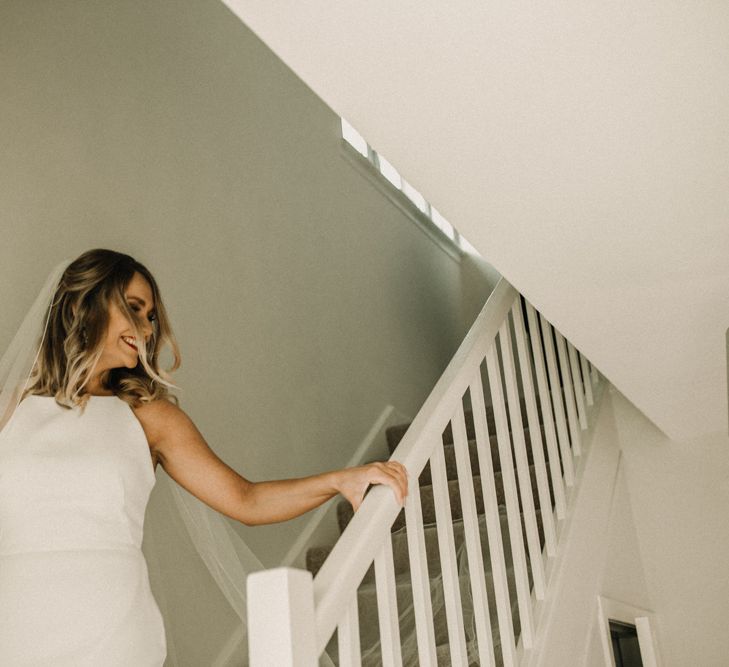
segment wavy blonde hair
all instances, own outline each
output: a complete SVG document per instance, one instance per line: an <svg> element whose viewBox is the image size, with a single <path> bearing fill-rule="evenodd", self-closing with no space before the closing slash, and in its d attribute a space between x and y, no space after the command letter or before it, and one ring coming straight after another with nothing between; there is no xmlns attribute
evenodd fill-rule
<svg viewBox="0 0 729 667"><path fill-rule="evenodd" d="M90 395L82 392L103 352L108 327L110 303L114 303L127 318L139 344L137 366L133 369L122 367L106 370L102 376L102 385L131 405L150 402L160 398L172 399L175 404L179 404L178 398L169 392L168 388L180 389L171 382L170 374L182 364L177 341L172 331L156 280L148 269L129 255L106 249L93 249L85 252L68 265L59 282L51 304L46 333L23 397L32 394L54 396L58 404L68 408L79 406L83 409ZM124 292L136 271L148 281L153 295L156 317L153 321L153 332L147 344L141 324L142 319L127 303ZM173 357L173 365L166 371L159 367L159 354L166 343L170 346Z"/></svg>

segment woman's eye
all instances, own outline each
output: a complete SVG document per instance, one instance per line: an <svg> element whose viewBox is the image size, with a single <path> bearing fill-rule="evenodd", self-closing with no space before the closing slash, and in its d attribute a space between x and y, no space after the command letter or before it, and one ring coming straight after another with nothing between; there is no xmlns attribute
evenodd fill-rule
<svg viewBox="0 0 729 667"><path fill-rule="evenodd" d="M155 314L150 314L149 318L148 316L149 321L156 321L156 319L157 319ZM132 306L132 307L135 313L139 311L139 307L136 307Z"/></svg>

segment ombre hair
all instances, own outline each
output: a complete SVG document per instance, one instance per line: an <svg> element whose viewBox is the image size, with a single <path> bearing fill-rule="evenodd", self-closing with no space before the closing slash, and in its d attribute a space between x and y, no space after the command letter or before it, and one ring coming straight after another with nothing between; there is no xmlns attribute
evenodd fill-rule
<svg viewBox="0 0 729 667"><path fill-rule="evenodd" d="M149 270L129 255L106 249L93 249L85 252L68 265L60 280L51 304L45 336L23 396L35 394L55 397L57 403L68 408L85 406L89 398L84 389L104 349L109 319L109 306L113 302L129 322L138 343L138 362L135 368L120 367L104 371L102 384L132 406L150 402L160 398L167 398L179 405L178 398L169 392L168 388L180 388L171 383L170 373L180 367L181 359L178 345L170 325L157 283ZM142 319L127 303L124 292L136 271L148 281L153 295L155 318L149 342L145 341ZM174 364L166 371L159 368L159 353L166 343L171 347Z"/></svg>

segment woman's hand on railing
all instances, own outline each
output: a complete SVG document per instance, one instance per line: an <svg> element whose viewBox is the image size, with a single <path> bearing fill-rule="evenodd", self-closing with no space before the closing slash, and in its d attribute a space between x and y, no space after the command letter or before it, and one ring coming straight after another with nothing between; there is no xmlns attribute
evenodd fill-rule
<svg viewBox="0 0 729 667"><path fill-rule="evenodd" d="M383 462L374 462L360 466L346 468L339 471L336 486L339 493L350 502L356 513L363 500L365 493L370 484L386 484L391 487L399 504L404 506L408 491L407 469L400 463L395 461L387 461Z"/></svg>

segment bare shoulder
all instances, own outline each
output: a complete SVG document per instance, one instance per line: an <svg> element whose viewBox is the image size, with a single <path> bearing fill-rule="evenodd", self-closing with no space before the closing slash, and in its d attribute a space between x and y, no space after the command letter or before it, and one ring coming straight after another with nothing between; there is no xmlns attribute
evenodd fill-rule
<svg viewBox="0 0 729 667"><path fill-rule="evenodd" d="M142 403L137 406L132 406L132 410L142 426L148 441L149 445L153 452L158 453L164 442L165 435L191 424L191 420L183 410L166 398L162 398L146 403Z"/></svg>

